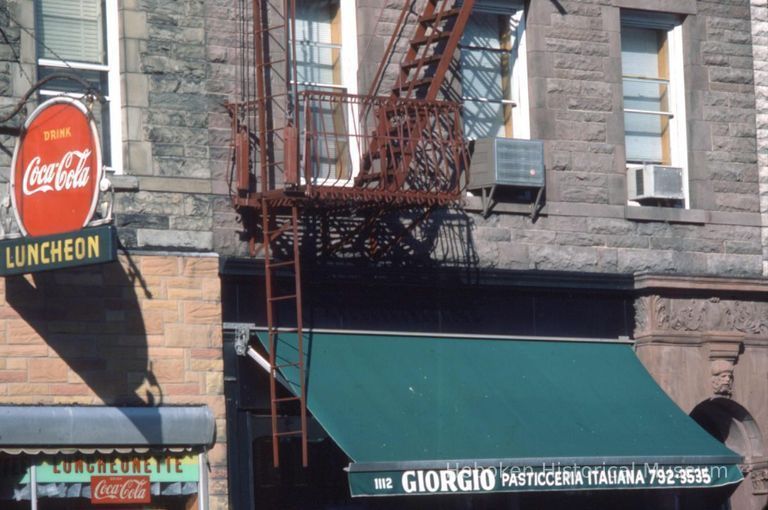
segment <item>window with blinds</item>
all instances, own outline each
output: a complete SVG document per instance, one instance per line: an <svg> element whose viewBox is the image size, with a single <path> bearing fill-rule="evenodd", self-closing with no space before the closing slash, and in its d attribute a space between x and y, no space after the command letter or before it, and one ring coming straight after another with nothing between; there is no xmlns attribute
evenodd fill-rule
<svg viewBox="0 0 768 510"><path fill-rule="evenodd" d="M36 19L38 31L38 57L41 58L97 64L107 64L104 40L104 23L102 0L36 0Z"/></svg>
<svg viewBox="0 0 768 510"><path fill-rule="evenodd" d="M512 136L511 111L512 102L510 86L510 73L513 56L511 52L509 17L491 14L477 13L470 18L462 38L461 67L464 124L466 137L474 139L493 137L508 137Z"/></svg>
<svg viewBox="0 0 768 510"><path fill-rule="evenodd" d="M118 27L117 9L119 0L34 0L38 79L64 74L75 75L88 84L91 90L99 91L107 100L106 104L94 103L93 109L98 129L102 139L102 154L105 165L112 170L121 171L122 156L120 106ZM46 83L40 94L43 98L58 95L66 95L76 98L81 97L86 92L81 84L64 78L56 78Z"/></svg>
<svg viewBox="0 0 768 510"><path fill-rule="evenodd" d="M621 61L623 110L625 137L625 157L629 175L640 175L639 169L644 171L652 165L670 166L681 169L684 200L675 202L674 206L688 207L688 181L687 176L688 148L686 122L686 95L683 57L684 53L682 17L671 14L645 11L621 10ZM648 201L644 205L663 205L667 202ZM642 205L631 200L630 205Z"/></svg>
<svg viewBox="0 0 768 510"><path fill-rule="evenodd" d="M340 60L341 46L340 10L338 1L320 0L298 0L296 4L296 36L297 82L303 87L319 86L324 87L339 87L342 83Z"/></svg>
<svg viewBox="0 0 768 510"><path fill-rule="evenodd" d="M628 162L671 164L670 149L670 120L674 115L670 109L669 94L669 60L666 31L648 28L624 27L621 34L626 156Z"/></svg>
<svg viewBox="0 0 768 510"><path fill-rule="evenodd" d="M346 92L342 67L342 45L341 6L339 0L296 0L296 80L299 90L307 89ZM311 149L314 155L312 173L315 177L315 184L330 184L349 179L352 169L349 140L348 140L350 112L343 103L319 102L311 109L310 116L314 131L326 133L322 140L314 140ZM305 121L303 108L299 108L299 122L302 126Z"/></svg>
<svg viewBox="0 0 768 510"><path fill-rule="evenodd" d="M522 134L524 138L528 130L516 125L520 120L515 114L515 108L527 108L527 89L524 56L524 26L521 2L494 0L478 0L463 34L460 44L460 71L463 106L463 120L465 136L470 139L476 139L497 137L510 138Z"/></svg>

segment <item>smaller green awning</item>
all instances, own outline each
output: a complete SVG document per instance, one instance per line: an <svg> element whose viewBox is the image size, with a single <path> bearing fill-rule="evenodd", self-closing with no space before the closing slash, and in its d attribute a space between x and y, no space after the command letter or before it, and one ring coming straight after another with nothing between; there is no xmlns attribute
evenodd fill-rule
<svg viewBox="0 0 768 510"><path fill-rule="evenodd" d="M737 465L742 459L710 436L668 398L640 364L629 342L589 341L531 338L465 337L372 333L314 331L305 335L307 407L350 458L349 477L352 496L564 490L702 488L738 483L743 477ZM277 337L279 364L296 362L296 334L285 333ZM298 371L287 367L282 374L297 392ZM258 332L262 344L267 345L267 334Z"/></svg>

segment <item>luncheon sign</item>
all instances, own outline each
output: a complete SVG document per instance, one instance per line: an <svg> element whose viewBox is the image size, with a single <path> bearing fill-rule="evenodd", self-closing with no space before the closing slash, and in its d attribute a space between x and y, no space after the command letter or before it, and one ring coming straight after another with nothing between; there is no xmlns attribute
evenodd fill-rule
<svg viewBox="0 0 768 510"><path fill-rule="evenodd" d="M18 226L24 237L0 241L0 275L18 274L111 261L116 257L114 231L110 226L84 229L92 219L99 196L99 187L102 176L102 165L99 139L95 124L82 103L66 97L57 97L42 104L28 117L13 156L11 179L11 199Z"/></svg>

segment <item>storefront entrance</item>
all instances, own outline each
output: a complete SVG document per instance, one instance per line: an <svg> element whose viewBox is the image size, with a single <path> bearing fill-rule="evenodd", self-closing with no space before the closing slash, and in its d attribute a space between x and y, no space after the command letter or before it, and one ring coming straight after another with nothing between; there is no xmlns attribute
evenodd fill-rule
<svg viewBox="0 0 768 510"><path fill-rule="evenodd" d="M79 510L105 508L131 510L207 510L207 468L206 451L213 442L215 427L211 412L204 406L157 407L57 406L0 406L0 428L3 432L0 444L0 508L15 510Z"/></svg>

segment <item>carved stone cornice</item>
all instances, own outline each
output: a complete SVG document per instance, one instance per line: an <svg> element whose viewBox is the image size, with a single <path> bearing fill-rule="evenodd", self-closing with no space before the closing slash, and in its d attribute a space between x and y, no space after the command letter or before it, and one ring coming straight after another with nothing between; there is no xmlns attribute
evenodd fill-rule
<svg viewBox="0 0 768 510"><path fill-rule="evenodd" d="M635 302L636 322L635 337L650 334L667 332L695 332L704 334L723 333L739 333L743 335L768 335L768 302L721 299L717 297L701 298L674 298L655 295L640 296Z"/></svg>
<svg viewBox="0 0 768 510"><path fill-rule="evenodd" d="M755 495L763 495L768 494L768 461L764 460L753 462L748 462L741 466L742 471L745 475L745 479L748 475L752 488L752 493Z"/></svg>

